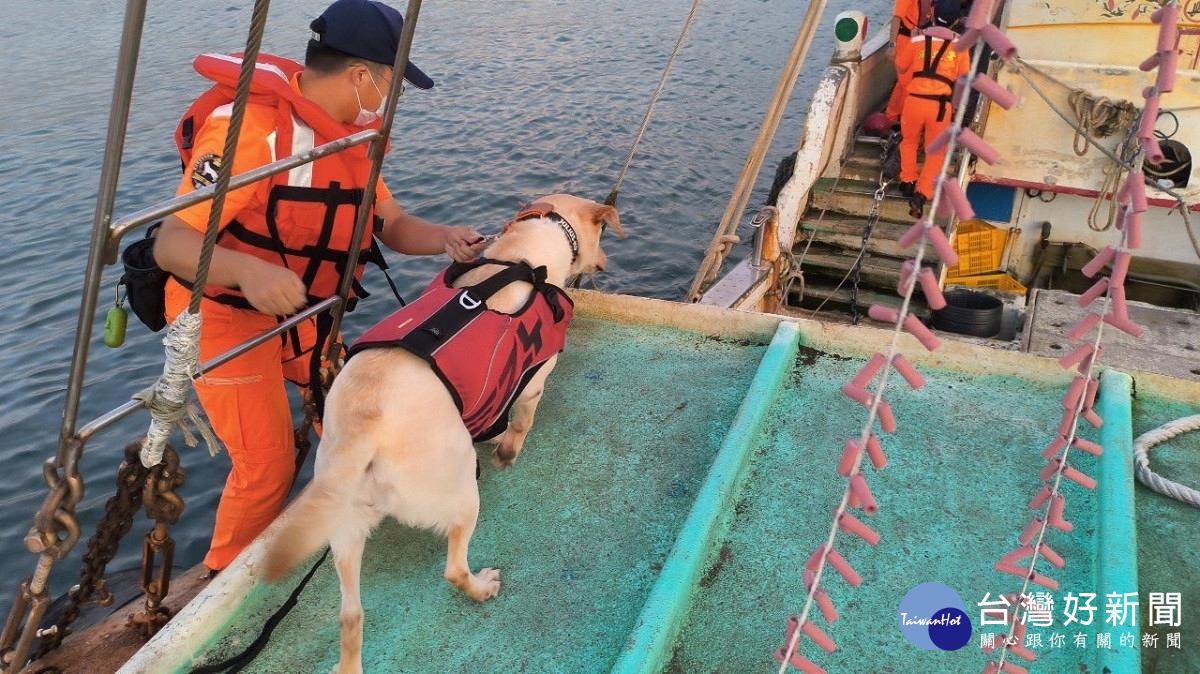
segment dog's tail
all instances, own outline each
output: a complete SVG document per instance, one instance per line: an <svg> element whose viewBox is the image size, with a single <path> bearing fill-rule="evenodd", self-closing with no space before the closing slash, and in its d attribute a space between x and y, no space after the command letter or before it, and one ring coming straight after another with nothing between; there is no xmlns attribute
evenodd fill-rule
<svg viewBox="0 0 1200 674"><path fill-rule="evenodd" d="M338 460L330 462L328 469L319 472L288 509L283 526L269 543L265 559L264 575L269 582L276 582L323 546L338 529L348 526L370 526L357 523L360 519L351 512L353 495L373 457L373 451L367 446L346 446L356 443L352 440L339 448L322 448L333 451Z"/></svg>

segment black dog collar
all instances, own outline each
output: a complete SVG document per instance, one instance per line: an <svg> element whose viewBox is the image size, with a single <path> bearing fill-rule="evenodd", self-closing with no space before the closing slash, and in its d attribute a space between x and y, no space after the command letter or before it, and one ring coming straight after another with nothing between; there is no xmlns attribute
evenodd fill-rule
<svg viewBox="0 0 1200 674"><path fill-rule="evenodd" d="M579 254L579 245L577 233L569 222L562 216L553 210L551 205L541 202L536 202L526 207L516 215L513 222L542 217L549 219L559 226L568 240L572 255L571 263L576 262Z"/></svg>

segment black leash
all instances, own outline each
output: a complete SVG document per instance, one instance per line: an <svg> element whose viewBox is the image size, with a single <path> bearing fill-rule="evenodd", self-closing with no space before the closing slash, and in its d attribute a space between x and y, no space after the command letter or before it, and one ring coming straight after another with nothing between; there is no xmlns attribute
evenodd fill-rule
<svg viewBox="0 0 1200 674"><path fill-rule="evenodd" d="M245 649L240 653L226 660L216 663L205 665L192 670L190 674L231 674L239 672L255 658L267 644L274 630L281 621L298 604L298 598L317 570L328 557L330 551L327 547L325 551L313 565L285 602L266 622L258 637Z"/></svg>

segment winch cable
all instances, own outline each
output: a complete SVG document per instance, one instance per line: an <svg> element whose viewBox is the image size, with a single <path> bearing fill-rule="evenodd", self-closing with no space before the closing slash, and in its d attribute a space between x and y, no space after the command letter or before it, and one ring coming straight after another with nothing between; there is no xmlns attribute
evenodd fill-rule
<svg viewBox="0 0 1200 674"><path fill-rule="evenodd" d="M612 189L604 203L615 207L620 187L631 164L637 148L643 137L657 102L664 88L668 75L698 12L701 0L694 0L690 11L685 21L681 32L665 66L656 89L652 96L645 114L628 154Z"/></svg>
<svg viewBox="0 0 1200 674"><path fill-rule="evenodd" d="M809 5L791 52L785 65L763 122L743 169L742 173L711 242L705 253L705 257L685 297L684 302L695 302L699 300L704 287L714 281L726 256L732 248L732 241L736 241L736 228L750 198L755 180L761 168L790 98L825 9L828 0L813 0Z"/></svg>
<svg viewBox="0 0 1200 674"><path fill-rule="evenodd" d="M268 643L274 630L286 615L297 605L299 596L320 567L328 557L331 550L327 547L325 551L309 570L281 607L265 622L257 638L241 652L231 658L215 663L205 665L191 670L190 674L232 674L240 671L254 659Z"/></svg>

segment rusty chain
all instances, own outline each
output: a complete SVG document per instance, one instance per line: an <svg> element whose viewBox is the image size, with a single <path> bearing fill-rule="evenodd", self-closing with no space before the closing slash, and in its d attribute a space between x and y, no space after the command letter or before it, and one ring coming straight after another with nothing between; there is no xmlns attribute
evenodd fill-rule
<svg viewBox="0 0 1200 674"><path fill-rule="evenodd" d="M136 627L146 639L154 635L171 617L171 611L162 604L169 591L175 547L175 543L167 528L178 521L184 508L184 501L175 491L186 482L186 472L180 465L179 456L168 444L164 449L163 460L151 470L143 488L142 498L148 517L155 520L155 526L146 535L143 541L143 554L140 586L145 596L144 611L128 616L126 627Z"/></svg>
<svg viewBox="0 0 1200 674"><path fill-rule="evenodd" d="M87 549L83 556L79 583L69 591L67 607L55 625L43 632L43 640L33 658L40 658L57 648L70 632L69 626L77 619L83 606L90 604L110 605L113 598L106 585L104 575L107 566L115 556L120 541L129 531L133 523L133 517L142 506L142 489L149 471L142 466L138 456L142 442L138 440L126 445L124 459L118 471L116 493L106 502L104 514L97 524L96 533L89 539Z"/></svg>

